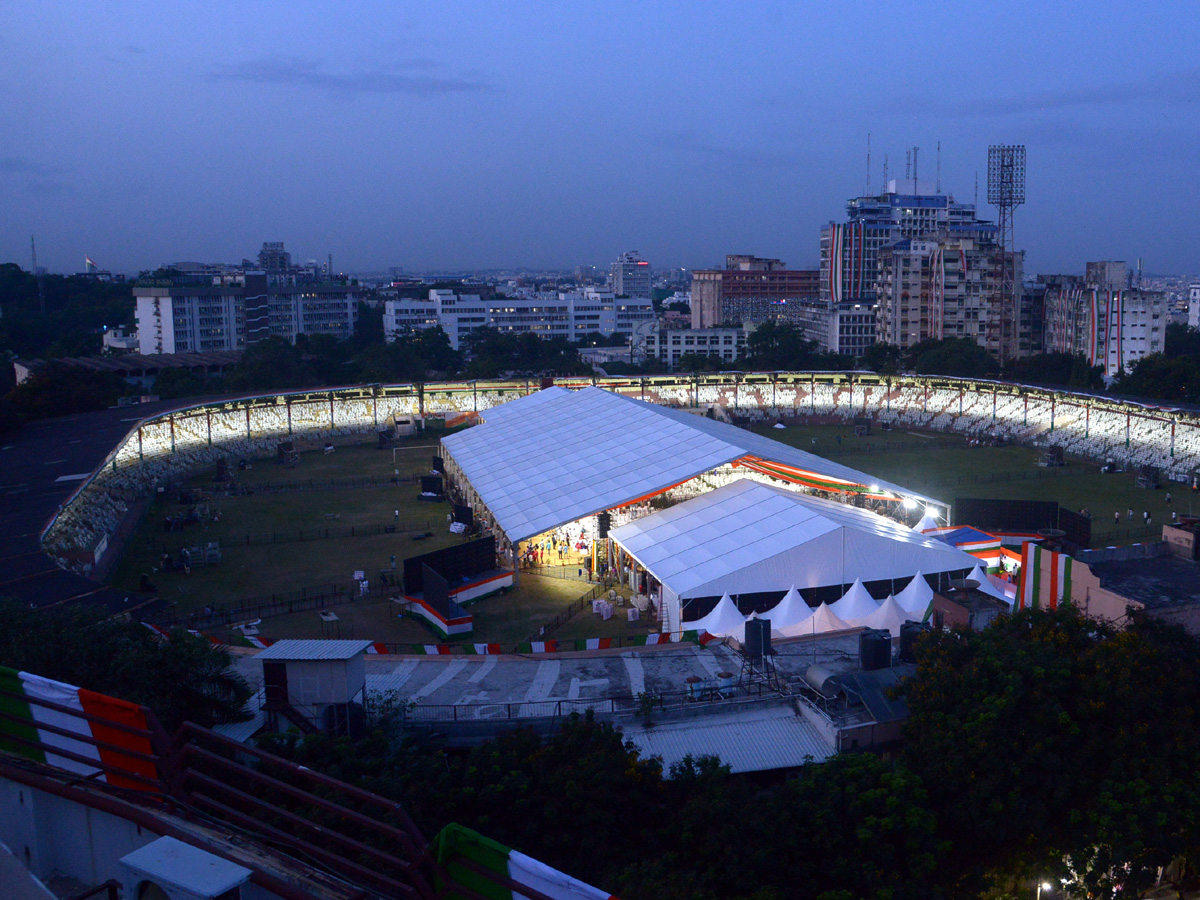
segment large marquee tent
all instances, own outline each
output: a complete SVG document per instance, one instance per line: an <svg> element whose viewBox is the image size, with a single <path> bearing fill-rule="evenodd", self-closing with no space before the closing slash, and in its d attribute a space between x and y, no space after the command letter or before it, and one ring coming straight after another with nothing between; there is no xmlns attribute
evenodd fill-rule
<svg viewBox="0 0 1200 900"><path fill-rule="evenodd" d="M964 573L978 562L967 553L872 512L749 479L740 479L708 493L614 529L609 536L626 552L662 584L668 621L677 622L683 601L720 596L784 591L793 585L801 589L879 581L908 579L916 574ZM856 616L867 615L879 607L862 589L852 607Z"/></svg>
<svg viewBox="0 0 1200 900"><path fill-rule="evenodd" d="M944 503L837 463L719 421L641 401L593 387L574 392L554 386L484 412L481 424L441 440L448 472L469 487L468 497L484 507L510 546L579 519L650 497L721 466L733 464L783 480L827 491L843 491L890 499L907 499L944 508Z"/></svg>

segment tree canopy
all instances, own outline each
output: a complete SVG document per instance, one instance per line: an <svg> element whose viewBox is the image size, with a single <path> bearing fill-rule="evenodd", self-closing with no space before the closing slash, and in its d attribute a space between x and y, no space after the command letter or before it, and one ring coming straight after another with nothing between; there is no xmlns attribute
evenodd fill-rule
<svg viewBox="0 0 1200 900"><path fill-rule="evenodd" d="M1120 632L1067 609L1033 610L1002 618L985 632L933 632L923 641L916 675L905 684L911 715L905 730L904 762L925 783L944 838L952 844L953 869L945 872L955 891L973 892L1025 878L1060 880L1091 896L1135 896L1153 881L1157 868L1200 844L1200 660L1195 639L1149 620Z"/></svg>
<svg viewBox="0 0 1200 900"><path fill-rule="evenodd" d="M33 673L150 707L169 732L186 720L205 726L244 719L243 708L252 691L244 680L229 670L230 656L202 638L192 636L184 629L178 629L163 643L141 624L116 618L100 607L77 603L34 610L14 600L0 599L0 665Z"/></svg>

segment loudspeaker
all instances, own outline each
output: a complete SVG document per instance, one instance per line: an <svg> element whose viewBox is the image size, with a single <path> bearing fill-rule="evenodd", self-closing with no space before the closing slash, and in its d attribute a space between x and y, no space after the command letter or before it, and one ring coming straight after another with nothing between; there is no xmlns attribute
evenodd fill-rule
<svg viewBox="0 0 1200 900"><path fill-rule="evenodd" d="M603 512L598 515L598 535L600 539L608 538L608 534L611 527L611 522L612 518L610 512Z"/></svg>

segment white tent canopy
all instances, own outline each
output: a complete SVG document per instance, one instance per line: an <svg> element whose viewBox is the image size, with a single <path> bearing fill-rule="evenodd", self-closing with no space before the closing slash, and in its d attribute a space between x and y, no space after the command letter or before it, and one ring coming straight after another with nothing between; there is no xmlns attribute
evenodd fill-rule
<svg viewBox="0 0 1200 900"><path fill-rule="evenodd" d="M785 637L798 637L811 634L821 634L836 631L849 630L852 626L832 613L828 604L822 603L807 620L780 630L781 634Z"/></svg>
<svg viewBox="0 0 1200 900"><path fill-rule="evenodd" d="M1005 595L1002 591L992 584L987 575L981 570L978 565L966 576L970 580L975 580L979 582L979 590L1006 603L1010 608L1013 604L1013 599Z"/></svg>
<svg viewBox="0 0 1200 900"><path fill-rule="evenodd" d="M735 635L744 640L744 630L746 619L737 609L730 596L725 593L711 612L701 619L694 622L685 623L686 630L706 631L710 634L720 637Z"/></svg>
<svg viewBox="0 0 1200 900"><path fill-rule="evenodd" d="M591 386L575 393L555 386L483 412L483 423L442 439L443 451L459 469L510 541L516 542L595 513L632 502L749 455L854 485L878 486L880 490L935 503L939 502L859 471L722 422L644 402Z"/></svg>
<svg viewBox="0 0 1200 900"><path fill-rule="evenodd" d="M766 611L760 614L760 617L770 619L773 632L781 632L783 628L787 628L804 622L813 614L813 610L792 585L778 604Z"/></svg>
<svg viewBox="0 0 1200 900"><path fill-rule="evenodd" d="M743 478L685 502L614 529L609 536L662 583L684 600L728 594L773 593L792 585L804 589L908 577L919 569L930 572L965 572L975 564L975 557L934 538L921 535L890 519L866 510Z"/></svg>
<svg viewBox="0 0 1200 900"><path fill-rule="evenodd" d="M940 527L936 518L927 510L920 521L913 527L913 530L920 533Z"/></svg>
<svg viewBox="0 0 1200 900"><path fill-rule="evenodd" d="M879 607L879 603L873 599L863 584L861 579L856 579L847 592L837 601L830 605L830 611L845 621L856 624L855 620L864 618L875 612Z"/></svg>
<svg viewBox="0 0 1200 900"><path fill-rule="evenodd" d="M873 614L855 623L864 627L889 630L893 638L899 637L901 625L907 621L916 620L913 614L903 609L893 596L888 596Z"/></svg>
<svg viewBox="0 0 1200 900"><path fill-rule="evenodd" d="M895 596L896 601L905 611L923 616L934 596L934 592L924 577L921 571L918 571L908 586Z"/></svg>

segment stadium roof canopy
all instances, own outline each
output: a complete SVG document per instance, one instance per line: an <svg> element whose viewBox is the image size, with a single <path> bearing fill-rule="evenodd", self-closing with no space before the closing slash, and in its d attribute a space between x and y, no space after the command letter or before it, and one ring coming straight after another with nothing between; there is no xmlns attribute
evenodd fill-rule
<svg viewBox="0 0 1200 900"><path fill-rule="evenodd" d="M586 516L641 500L723 465L734 463L764 474L822 490L855 492L878 497L908 497L942 506L946 505L862 472L722 422L644 402L592 387L575 392L555 386L485 411L482 424L442 439L443 446L511 542L515 543Z"/></svg>
<svg viewBox="0 0 1200 900"><path fill-rule="evenodd" d="M918 571L928 574L972 569L976 558L933 537L923 535L877 513L748 479L740 479L703 495L614 529L609 536L673 593L684 599L788 590L790 585L802 589L912 577Z"/></svg>

